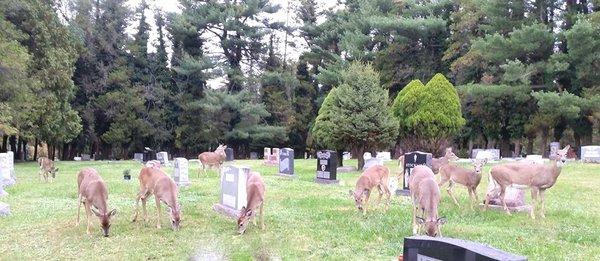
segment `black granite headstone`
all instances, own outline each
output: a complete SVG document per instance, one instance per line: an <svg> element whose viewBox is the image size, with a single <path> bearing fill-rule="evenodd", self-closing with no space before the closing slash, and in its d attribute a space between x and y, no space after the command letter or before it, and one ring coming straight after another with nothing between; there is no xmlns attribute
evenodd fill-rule
<svg viewBox="0 0 600 261"><path fill-rule="evenodd" d="M234 152L232 148L227 148L225 149L226 157L226 161L234 161Z"/></svg>
<svg viewBox="0 0 600 261"><path fill-rule="evenodd" d="M327 183L325 184L334 183L338 183L337 176L337 171L338 157L336 151L328 150L317 151L317 168L315 181L319 183Z"/></svg>
<svg viewBox="0 0 600 261"><path fill-rule="evenodd" d="M407 261L428 260L442 260L465 261L479 261L496 260L519 261L527 260L527 258L502 251L482 244L464 240L450 238L421 236L404 237L403 260Z"/></svg>
<svg viewBox="0 0 600 261"><path fill-rule="evenodd" d="M420 165L425 165L431 168L432 166L432 153L426 153L418 151L415 151L404 154L404 174L403 185L402 190L399 190L395 193L408 196L409 194L409 178L412 170L415 166Z"/></svg>
<svg viewBox="0 0 600 261"><path fill-rule="evenodd" d="M284 148L280 150L279 159L279 173L280 175L284 175L293 176L294 174L294 150L290 148Z"/></svg>

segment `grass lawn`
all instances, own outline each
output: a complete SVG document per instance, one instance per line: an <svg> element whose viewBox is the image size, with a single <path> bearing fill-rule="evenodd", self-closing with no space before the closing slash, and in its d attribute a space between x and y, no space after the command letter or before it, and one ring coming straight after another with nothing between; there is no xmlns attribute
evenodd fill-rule
<svg viewBox="0 0 600 261"><path fill-rule="evenodd" d="M12 217L0 218L0 260L59 259L186 259L190 258L211 259L283 259L390 260L402 253L403 237L411 235L411 212L408 198L393 196L391 210L384 214L382 205L372 206L366 216L358 213L347 191L354 188L359 172L338 174L340 186L322 185L313 182L316 165L315 160L295 160L297 179L289 180L276 176L277 167L264 167L261 161L239 160L235 164L249 166L262 174L267 186L265 206L265 232L251 225L243 236L237 235L235 221L215 213L211 206L219 201L219 180L215 170L198 178L198 163L190 163L191 186L180 191L179 199L183 209L182 229L177 232L171 231L167 215L162 215L163 229L156 229L154 201L149 201L149 222L131 223L138 183L137 178L141 165L133 161L111 162L58 162L59 172L55 182L45 184L38 180L36 163L16 163L17 185L7 188L9 196L0 199L11 206ZM443 189L440 215L447 217L448 222L442 229L444 236L481 242L506 251L526 256L531 260L599 260L600 254L600 165L569 163L563 170L555 186L546 192L546 219L531 220L527 214L520 213L509 216L502 212L474 210L469 209L466 189L458 185L454 191L461 204L461 208L455 207ZM77 201L76 174L83 167L94 167L101 173L109 188L109 208L118 210L108 238L102 237L97 220L94 216L94 234L85 234L85 214L81 226L75 227ZM487 181L488 165L478 191L479 197L483 199ZM131 168L132 181L122 181L122 171ZM396 176L395 162L388 162L392 172ZM344 162L348 165L357 164L354 160ZM526 192L526 200L530 202L530 193ZM172 169L166 168L167 173L172 174Z"/></svg>

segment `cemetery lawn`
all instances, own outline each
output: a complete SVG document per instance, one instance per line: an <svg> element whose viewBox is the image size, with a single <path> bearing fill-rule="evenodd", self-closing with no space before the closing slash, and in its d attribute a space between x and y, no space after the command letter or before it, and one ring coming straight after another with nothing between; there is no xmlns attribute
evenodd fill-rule
<svg viewBox="0 0 600 261"><path fill-rule="evenodd" d="M359 172L337 174L341 181L340 186L322 185L313 182L316 167L315 160L296 160L296 173L300 176L292 180L278 177L276 167L265 167L260 160L237 160L235 164L249 166L262 173L267 186L265 209L266 231L261 231L251 224L244 235L237 235L235 221L214 212L211 206L219 201L219 180L216 170L198 178L198 162L190 162L191 186L180 191L179 197L183 210L182 230L175 232L171 231L167 215L162 215L162 229L155 229L156 211L153 198L148 203L149 222L131 222L138 185L137 176L142 165L133 161L56 162L60 170L54 183L43 183L38 180L36 163L16 163L18 184L5 190L11 194L0 201L10 204L12 216L0 219L0 260L85 259L121 260L162 259L180 260L189 258L242 260L253 259L273 259L296 260L314 259L359 260L391 260L402 253L403 237L411 235L411 212L408 198L393 196L390 210L384 215L382 205L376 206L376 192L372 197L370 212L365 216L359 214L347 192L354 188ZM461 204L461 208L456 208L443 188L440 214L447 217L448 222L442 229L444 236L477 241L513 253L526 256L531 260L600 260L600 165L586 164L571 162L564 168L555 186L546 192L546 219L531 220L526 213L518 213L508 217L504 212L469 210L466 189L457 185L454 192ZM101 173L109 188L109 208L116 208L118 212L108 238L102 237L96 217L92 236L85 233L85 213L82 208L82 221L79 227L75 226L77 206L76 175L82 167L94 167ZM488 180L489 163L478 189L479 198L483 199ZM122 171L131 168L132 180L128 182L122 180ZM394 176L398 173L396 162L387 162ZM356 160L349 160L344 165L356 165ZM530 203L530 194L527 190L526 199ZM166 168L167 173L172 174L172 168Z"/></svg>

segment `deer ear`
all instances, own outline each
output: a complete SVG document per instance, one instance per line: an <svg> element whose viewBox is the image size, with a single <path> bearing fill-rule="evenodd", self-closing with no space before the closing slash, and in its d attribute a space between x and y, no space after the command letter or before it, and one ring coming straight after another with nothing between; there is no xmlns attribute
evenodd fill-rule
<svg viewBox="0 0 600 261"><path fill-rule="evenodd" d="M111 217L116 215L117 211L118 210L114 209L109 212L109 216L111 216Z"/></svg>
<svg viewBox="0 0 600 261"><path fill-rule="evenodd" d="M445 217L441 217L437 219L437 223L440 224L444 224L448 221L447 220Z"/></svg>
<svg viewBox="0 0 600 261"><path fill-rule="evenodd" d="M570 148L570 145L567 145L564 149L563 147L563 151L567 152Z"/></svg>
<svg viewBox="0 0 600 261"><path fill-rule="evenodd" d="M425 221L424 219L420 217L416 217L416 220L418 224L422 224L426 222Z"/></svg>
<svg viewBox="0 0 600 261"><path fill-rule="evenodd" d="M94 208L90 208L91 210L96 216L100 217L101 215L101 214L97 212Z"/></svg>
<svg viewBox="0 0 600 261"><path fill-rule="evenodd" d="M252 210L248 210L246 213L247 218L248 217L251 217L253 213L253 211Z"/></svg>

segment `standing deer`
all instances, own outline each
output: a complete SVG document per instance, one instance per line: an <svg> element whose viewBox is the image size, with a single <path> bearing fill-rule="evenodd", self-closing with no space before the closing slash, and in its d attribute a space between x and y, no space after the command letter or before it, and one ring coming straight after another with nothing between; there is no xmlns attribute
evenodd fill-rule
<svg viewBox="0 0 600 261"><path fill-rule="evenodd" d="M431 168L434 173L434 174L438 174L440 167L441 167L447 164L451 161L454 161L460 159L452 152L452 148L446 148L444 156L439 158L433 158L432 161L432 168Z"/></svg>
<svg viewBox="0 0 600 261"><path fill-rule="evenodd" d="M259 208L260 214L260 221L261 229L264 230L265 229L263 208L265 195L265 185L263 180L261 176L258 172L250 172L250 175L247 179L246 187L247 199L247 204L242 209L240 213L237 221L238 229L238 234L243 234L247 228L248 224L251 218L256 227L256 218L255 218L257 209Z"/></svg>
<svg viewBox="0 0 600 261"><path fill-rule="evenodd" d="M180 228L181 216L181 206L177 203L178 189L174 181L169 177L162 170L150 167L143 167L139 175L140 188L136 200L136 205L133 220L131 221L136 222L139 212L139 202L141 199L144 213L144 221L148 222L148 217L146 207L146 201L150 195L154 195L157 211L157 223L156 227L160 229L161 227L160 207L161 201L165 203L169 209L171 224L172 229L176 231Z"/></svg>
<svg viewBox="0 0 600 261"><path fill-rule="evenodd" d="M480 183L482 175L481 174L483 166L488 162L485 159L483 160L478 159L473 161L473 169L466 169L462 167L452 164L448 164L441 167L439 171L441 178L439 183L439 187L442 187L446 182L450 182L449 183L447 190L448 193L453 200L456 205L459 206L457 199L454 196L451 191L453 187L454 183L458 183L467 187L471 201L471 209L473 209L473 202L479 202L476 190Z"/></svg>
<svg viewBox="0 0 600 261"><path fill-rule="evenodd" d="M80 211L81 205L83 202L86 213L87 227L86 232L90 235L91 222L91 216L92 212L99 218L103 234L105 237L109 237L109 229L111 225L110 219L116 214L116 208L109 212L108 211L107 203L108 195L108 190L106 184L95 169L89 168L85 168L78 173L77 181L78 183L78 195L77 226L79 226L80 218Z"/></svg>
<svg viewBox="0 0 600 261"><path fill-rule="evenodd" d="M440 191L433 172L429 167L422 165L418 165L413 168L409 180L410 191L413 207L413 234L416 235L422 226L425 225L425 231L428 236L442 236L439 225L444 224L446 221L444 217L438 218L438 207L440 200ZM422 211L422 217L417 217L417 213L420 208Z"/></svg>
<svg viewBox="0 0 600 261"><path fill-rule="evenodd" d="M510 215L510 212L504 199L506 188L510 186L521 187L525 186L531 188L532 199L534 202L530 212L531 219L535 219L535 213L536 203L541 205L540 217L545 218L544 195L545 190L553 186L561 172L562 167L565 163L566 159L566 155L571 145L568 145L561 150L557 151L555 158L551 160L550 164L509 163L495 166L491 168L490 173L491 179L497 187L486 195L485 206L486 210L489 204L490 198L499 193L500 198L505 211Z"/></svg>
<svg viewBox="0 0 600 261"><path fill-rule="evenodd" d="M56 176L57 171L58 173L58 168L55 167L53 161L46 157L40 157L37 159L40 170L39 172L40 180L44 180L44 182L47 182L49 178L51 183Z"/></svg>
<svg viewBox="0 0 600 261"><path fill-rule="evenodd" d="M357 181L356 185L356 189L354 191L350 190L349 192L350 196L354 198L355 204L359 211L361 211L366 215L368 202L370 194L374 187L377 187L379 194L377 205L381 202L382 195L386 193L387 201L385 208L385 211L387 211L390 203L390 198L391 194L389 188L389 174L390 170L384 166L376 165L369 168L363 172Z"/></svg>
<svg viewBox="0 0 600 261"><path fill-rule="evenodd" d="M215 166L219 168L220 170L221 165L224 161L226 157L225 149L228 147L225 145L219 145L215 151L213 152L204 152L200 154L199 154L198 158L202 166L202 168L205 174L206 174L206 170L207 166L209 168ZM200 172L199 171L198 174L198 178L200 174Z"/></svg>

